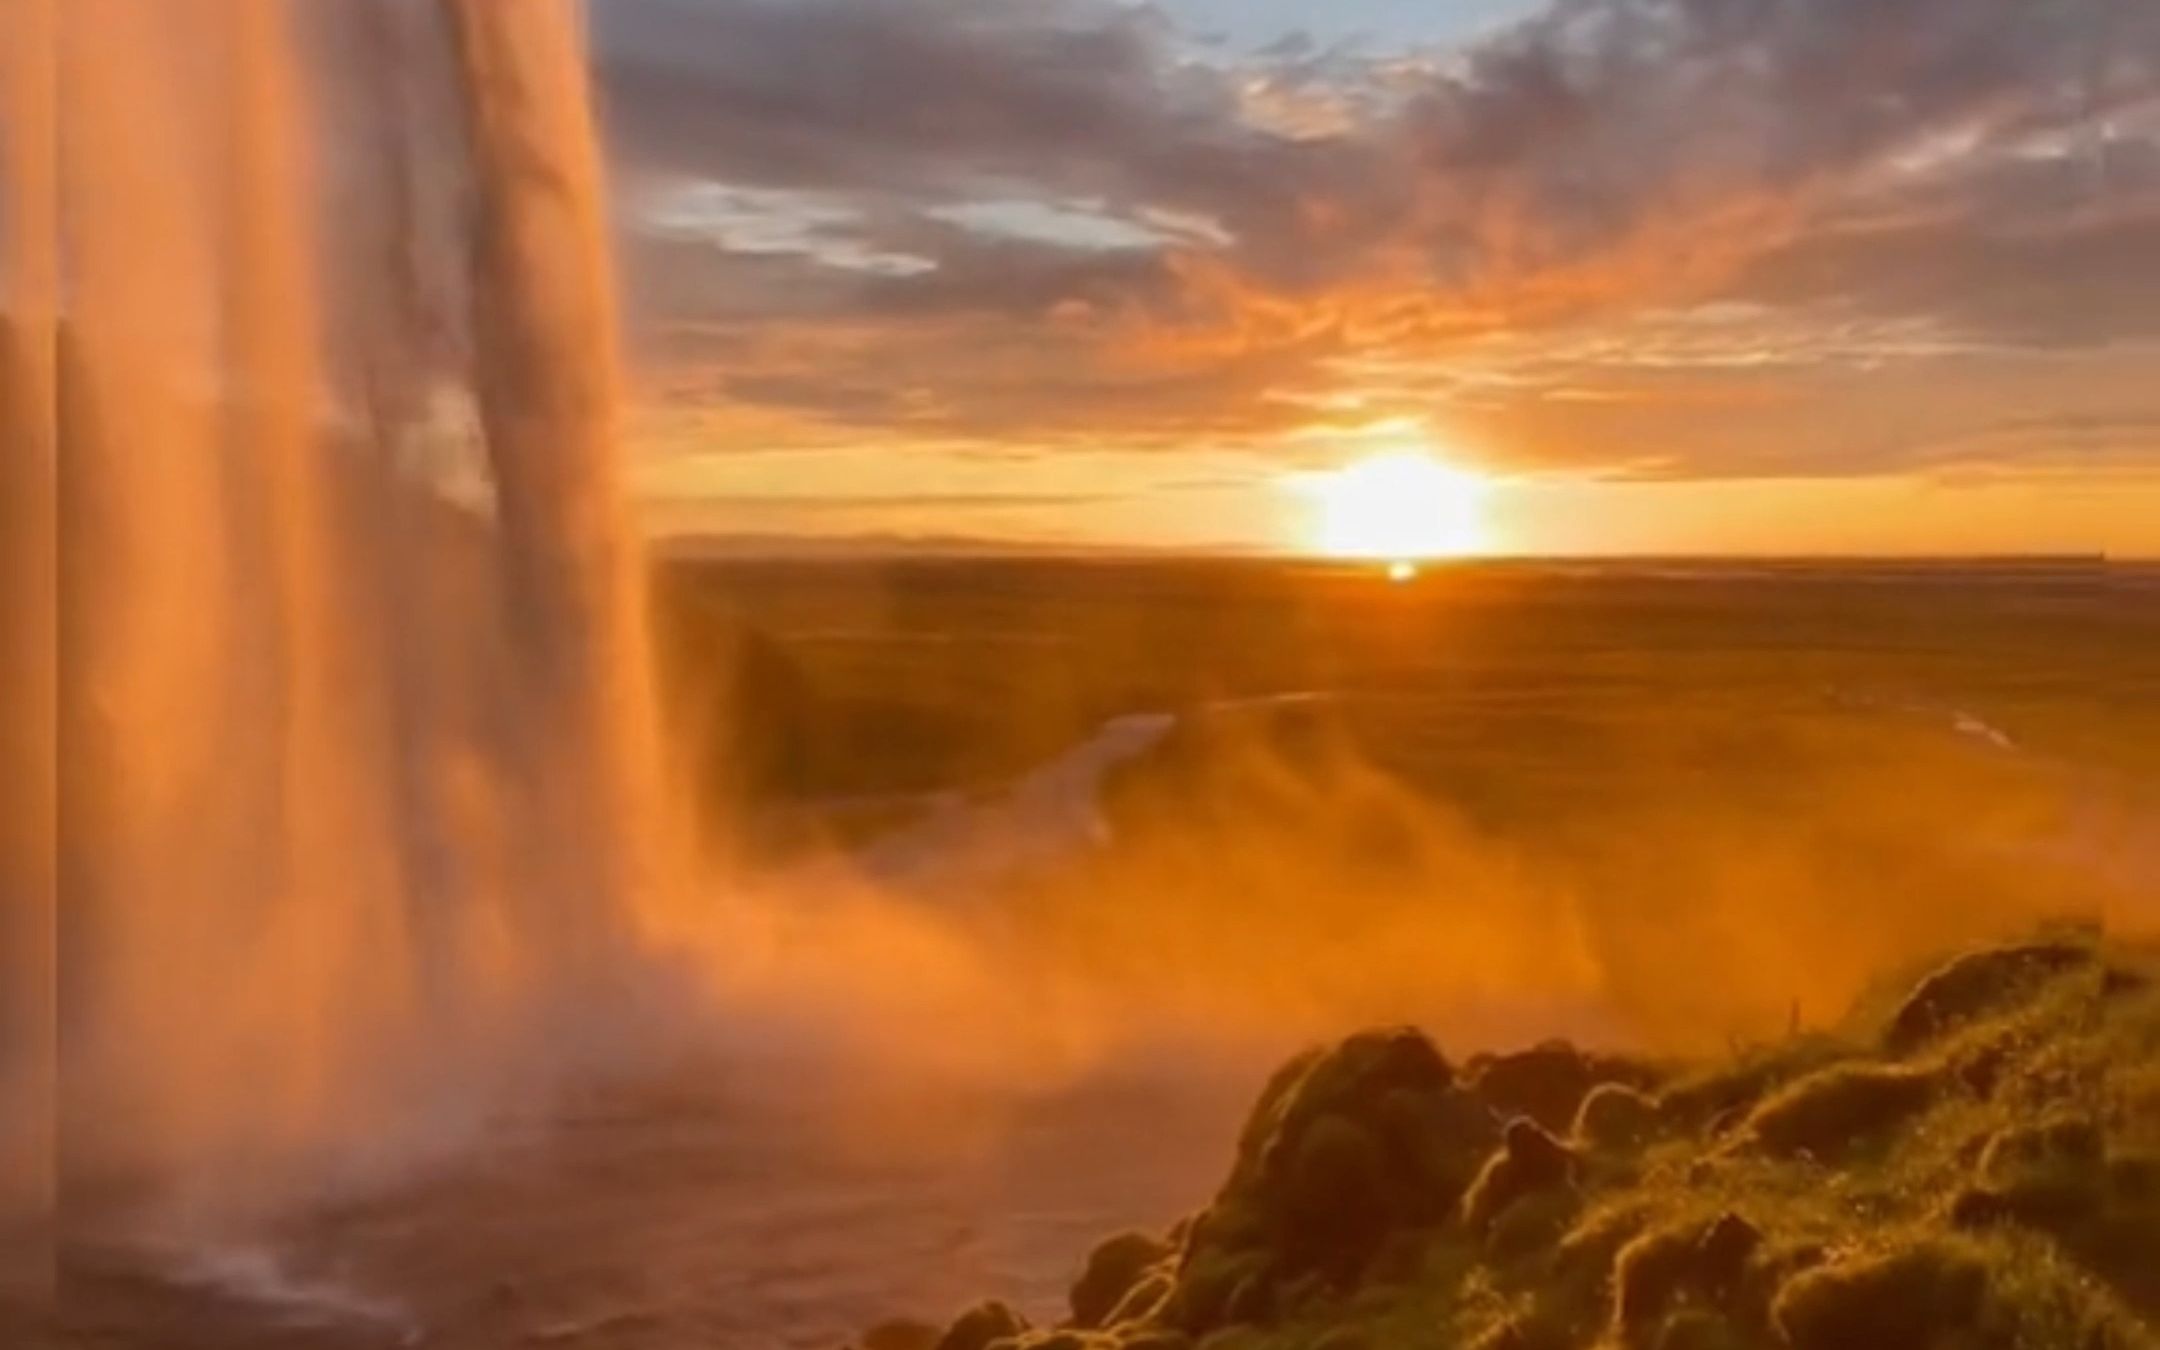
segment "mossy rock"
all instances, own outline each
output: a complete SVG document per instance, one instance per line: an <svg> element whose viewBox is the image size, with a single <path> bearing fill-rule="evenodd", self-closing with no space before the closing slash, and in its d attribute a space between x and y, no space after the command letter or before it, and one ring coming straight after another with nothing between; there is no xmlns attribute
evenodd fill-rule
<svg viewBox="0 0 2160 1350"><path fill-rule="evenodd" d="M1938 1079L1931 1071L1899 1065L1848 1064L1826 1069L1790 1084L1761 1103L1745 1120L1744 1131L1769 1151L1786 1154L1805 1153L1820 1160L1833 1160L1860 1142L1880 1135L1927 1109L1937 1097Z"/></svg>
<svg viewBox="0 0 2160 1350"><path fill-rule="evenodd" d="M1501 1149L1488 1161L1463 1199L1462 1218L1471 1233L1483 1236L1509 1207L1528 1195L1570 1182L1576 1163L1575 1155L1559 1140L1527 1118L1518 1118L1507 1127Z"/></svg>
<svg viewBox="0 0 2160 1350"><path fill-rule="evenodd" d="M1977 1164L1978 1182L1955 1197L1948 1212L1952 1222L1962 1228L1984 1228L2007 1223L2053 1232L2068 1232L2098 1212L2105 1205L2109 1191L2105 1133L2097 1123L2085 1117L2062 1116L1997 1132L1987 1143Z"/></svg>
<svg viewBox="0 0 2160 1350"><path fill-rule="evenodd" d="M1198 1337L1230 1324L1229 1311L1234 1294L1255 1277L1266 1278L1274 1258L1264 1249L1199 1248L1191 1252L1179 1272L1175 1288L1158 1313L1156 1319Z"/></svg>
<svg viewBox="0 0 2160 1350"><path fill-rule="evenodd" d="M1454 1085L1454 1070L1428 1039L1414 1029L1400 1028L1352 1036L1326 1052L1311 1052L1295 1060L1271 1080L1244 1131L1229 1188L1269 1188L1280 1183L1289 1170L1304 1134L1322 1119L1335 1116L1366 1124L1380 1117L1383 1102L1400 1091L1420 1095L1443 1093Z"/></svg>
<svg viewBox="0 0 2160 1350"><path fill-rule="evenodd" d="M1859 1257L1821 1267L1792 1279L1774 1300L1771 1321L1794 1350L1923 1350L1960 1343L1976 1325L1988 1289L1988 1271L1984 1261L1965 1247L1930 1241L1887 1254Z"/></svg>
<svg viewBox="0 0 2160 1350"><path fill-rule="evenodd" d="M1145 1233L1127 1232L1100 1243L1089 1256L1081 1274L1069 1291L1069 1303L1074 1324L1085 1329L1108 1325L1112 1315L1144 1277L1171 1257L1172 1251L1166 1242Z"/></svg>
<svg viewBox="0 0 2160 1350"><path fill-rule="evenodd" d="M1508 1350L2153 1350L2160 1292L2160 1028L2160 996L2087 997L2084 975L2015 962L2008 984L1971 1002L1947 996L1961 979L1931 985L1926 1053L1874 1062L1856 1041L1802 1036L1651 1094L1619 1081L1591 1085L1558 1136L1525 1112L1506 1123L1473 1089L1503 1062L1556 1067L1554 1101L1576 1053L1561 1047L1473 1062L1460 1076L1415 1032L1375 1032L1299 1058L1274 1078L1248 1123L1229 1177L1212 1202L1162 1240L1127 1234L1091 1254L1073 1293L1076 1325L948 1346L940 1350L1358 1350L1423 1343ZM1721 1116L1730 1129L1705 1137L1705 1124Z"/></svg>
<svg viewBox="0 0 2160 1350"><path fill-rule="evenodd" d="M1337 1115L1319 1120L1300 1140L1282 1196L1281 1214L1287 1226L1280 1240L1287 1256L1297 1268L1329 1267L1351 1275L1369 1259L1401 1217L1390 1189L1389 1163L1378 1140L1368 1130Z"/></svg>
<svg viewBox="0 0 2160 1350"><path fill-rule="evenodd" d="M1641 1234L1625 1245L1616 1256L1613 1269L1613 1325L1616 1339L1625 1344L1637 1344L1646 1330L1657 1324L1690 1277L1696 1249L1704 1230L1701 1224L1671 1225Z"/></svg>
<svg viewBox="0 0 2160 1350"><path fill-rule="evenodd" d="M1585 1098L1602 1083L1619 1083L1640 1089L1653 1084L1656 1077L1647 1067L1633 1061L1585 1052L1564 1041L1550 1041L1524 1051L1481 1058L1471 1067L1468 1088L1503 1118L1525 1115L1551 1132L1569 1131Z"/></svg>
<svg viewBox="0 0 2160 1350"><path fill-rule="evenodd" d="M1383 1097L1376 1112L1375 1133L1394 1160L1401 1177L1413 1187L1405 1213L1409 1219L1420 1222L1437 1219L1453 1209L1475 1176L1486 1155L1503 1139L1503 1121L1482 1100L1461 1088L1434 1091L1394 1091Z"/></svg>
<svg viewBox="0 0 2160 1350"><path fill-rule="evenodd" d="M1578 1146L1601 1151L1632 1151L1638 1149L1658 1132L1659 1104L1642 1090L1624 1083L1602 1083L1591 1090L1578 1109L1571 1133Z"/></svg>
<svg viewBox="0 0 2160 1350"><path fill-rule="evenodd" d="M1455 1085L1455 1073L1432 1043L1414 1030L1396 1029L1351 1037L1330 1049L1301 1056L1272 1079L1241 1136L1238 1158L1223 1189L1190 1229L1176 1303L1184 1315L1222 1309L1205 1275L1194 1290L1191 1266L1217 1252L1264 1252L1273 1280L1319 1271L1341 1285L1351 1284L1394 1234L1448 1218L1500 1130L1489 1109Z"/></svg>
<svg viewBox="0 0 2160 1350"><path fill-rule="evenodd" d="M1604 1283L1612 1273L1618 1253L1645 1231L1653 1219L1652 1207L1640 1202L1600 1208L1583 1217L1555 1248L1552 1266L1555 1276L1568 1281Z"/></svg>
<svg viewBox="0 0 2160 1350"><path fill-rule="evenodd" d="M1691 1303L1717 1310L1723 1319L1739 1311L1737 1298L1750 1261L1762 1243L1762 1233L1739 1214L1727 1213L1713 1221L1675 1224L1642 1234L1621 1250L1614 1261L1614 1336L1625 1344L1662 1343L1648 1336L1677 1305Z"/></svg>
<svg viewBox="0 0 2160 1350"><path fill-rule="evenodd" d="M2098 959L2091 946L2073 942L2042 942L1972 953L1951 961L1924 979L1892 1016L1883 1043L1896 1054L1910 1053L1948 1030L1986 1014L2000 1012L2028 998L2052 980L2068 972L2093 966Z"/></svg>
<svg viewBox="0 0 2160 1350"><path fill-rule="evenodd" d="M1027 1321L1002 1301L988 1300L965 1311L949 1326L935 1345L935 1350L986 1350L995 1342L1016 1340L1028 1332Z"/></svg>
<svg viewBox="0 0 2160 1350"><path fill-rule="evenodd" d="M1505 1266L1542 1254L1548 1256L1555 1251L1580 1213L1584 1197L1574 1185L1562 1184L1544 1188L1520 1198L1494 1217L1484 1231L1484 1251L1490 1264Z"/></svg>
<svg viewBox="0 0 2160 1350"><path fill-rule="evenodd" d="M2105 1129L2096 1121L2086 1116L2058 1115L2034 1123L2007 1128L1991 1136L1978 1165L1983 1180L1995 1184L2013 1184L2036 1173L2071 1175L2097 1185L2106 1165L2107 1145Z"/></svg>
<svg viewBox="0 0 2160 1350"><path fill-rule="evenodd" d="M1657 1097L1661 1125L1676 1131L1706 1131L1713 1136L1724 1133L1720 1121L1736 1127L1764 1098L1791 1081L1831 1066L1849 1052L1825 1039L1807 1039L1725 1066L1695 1073L1668 1085Z"/></svg>

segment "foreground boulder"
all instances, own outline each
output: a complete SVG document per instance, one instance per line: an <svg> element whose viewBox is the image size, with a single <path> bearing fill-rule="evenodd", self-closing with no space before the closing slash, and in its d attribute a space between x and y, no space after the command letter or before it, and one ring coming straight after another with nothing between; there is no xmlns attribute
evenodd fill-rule
<svg viewBox="0 0 2160 1350"><path fill-rule="evenodd" d="M1398 1029L1360 1035L1292 1062L1270 1082L1243 1133L1233 1172L1214 1202L1192 1224L1167 1310L1177 1324L1197 1334L1216 1326L1263 1319L1277 1311L1279 1293L1311 1276L1337 1288L1356 1281L1397 1234L1447 1221L1499 1135L1499 1124L1491 1109L1458 1086L1453 1068L1421 1032Z"/></svg>

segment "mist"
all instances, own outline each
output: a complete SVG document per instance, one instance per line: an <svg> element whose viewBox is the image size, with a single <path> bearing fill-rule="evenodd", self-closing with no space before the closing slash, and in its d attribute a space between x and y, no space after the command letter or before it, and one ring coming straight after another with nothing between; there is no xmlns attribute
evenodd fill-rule
<svg viewBox="0 0 2160 1350"><path fill-rule="evenodd" d="M947 1205L1043 1284L1060 1274L1032 1224L1167 1222L1198 1199L1237 1113L1280 1058L1372 1025L1416 1024L1459 1059L1559 1038L1664 1065L1831 1029L1944 951L2035 932L2160 933L2148 572L2100 562L1940 568L1477 564L1397 569L1284 559L709 561L652 551L633 488L638 369L619 312L614 208L581 7L556 0L225 0L186 12L121 0L16 0L0 25L5 690L0 1240L50 1302L63 1266L124 1322L200 1295L206 1336L296 1307L370 1340L451 1322L553 1337L623 1320L621 1284L668 1311L700 1305L712 1270L764 1272L766 1226L806 1225L827 1320L888 1299L946 1297L953 1268L919 1217ZM1411 103L1442 158L1514 167L1486 142L1563 35L1560 19L1523 29L1447 94ZM1600 204L1568 236L1635 235L1655 179ZM1883 152L1861 114L1797 162ZM1666 12L1680 39L1709 43L1730 14ZM793 1306L725 1323L766 1337ZM1079 1160L1111 1170L1099 1212Z"/></svg>

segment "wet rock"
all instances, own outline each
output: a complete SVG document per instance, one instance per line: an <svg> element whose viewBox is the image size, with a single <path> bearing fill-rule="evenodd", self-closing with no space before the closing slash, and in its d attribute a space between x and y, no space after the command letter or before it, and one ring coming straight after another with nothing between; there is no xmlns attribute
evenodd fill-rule
<svg viewBox="0 0 2160 1350"><path fill-rule="evenodd" d="M961 1314L935 1343L935 1350L985 1350L995 1342L1018 1339L1028 1331L1026 1320L1004 1303L992 1300L981 1303Z"/></svg>
<svg viewBox="0 0 2160 1350"><path fill-rule="evenodd" d="M1643 1067L1631 1061L1583 1052L1565 1041L1551 1041L1525 1051L1479 1059L1467 1083L1471 1091L1502 1117L1527 1116L1552 1132L1568 1131L1588 1093L1602 1083L1619 1083L1638 1088L1649 1086L1653 1076Z"/></svg>
<svg viewBox="0 0 2160 1350"><path fill-rule="evenodd" d="M1153 1269L1173 1255L1166 1242L1144 1233L1130 1232L1110 1238L1097 1246L1087 1259L1082 1274L1069 1291L1069 1303L1074 1323L1081 1328L1103 1327L1131 1291Z"/></svg>
<svg viewBox="0 0 2160 1350"><path fill-rule="evenodd" d="M1980 1312L1987 1288L1986 1268L1975 1255L1947 1244L1929 1243L1885 1255L1857 1258L1818 1268L1791 1280L1775 1299L1771 1320L1794 1350L1920 1350L1959 1343L1969 1333Z"/></svg>
<svg viewBox="0 0 2160 1350"><path fill-rule="evenodd" d="M1507 1126L1501 1150L1488 1161L1463 1199L1463 1220L1472 1233L1485 1234L1499 1215L1522 1198L1550 1187L1567 1184L1574 1173L1575 1154L1535 1122L1520 1117Z"/></svg>
<svg viewBox="0 0 2160 1350"><path fill-rule="evenodd" d="M1763 1102L1749 1116L1744 1130L1764 1147L1776 1153L1806 1153L1820 1160L1834 1159L1857 1142L1881 1134L1926 1109L1936 1099L1937 1079L1928 1072L1903 1066L1851 1064L1825 1070L1791 1084Z"/></svg>
<svg viewBox="0 0 2160 1350"><path fill-rule="evenodd" d="M1984 951L1958 958L1924 979L1893 1016L1885 1036L1885 1045L1895 1053L1909 1053L1945 1031L1979 1016L2009 1008L2061 974L2092 965L2096 959L2090 947L2070 942L2045 942Z"/></svg>
<svg viewBox="0 0 2160 1350"><path fill-rule="evenodd" d="M1572 1134L1578 1144L1587 1148L1605 1150L1633 1150L1645 1143L1656 1131L1659 1115L1657 1102L1638 1088L1623 1083L1603 1083L1592 1089L1583 1100L1575 1118Z"/></svg>

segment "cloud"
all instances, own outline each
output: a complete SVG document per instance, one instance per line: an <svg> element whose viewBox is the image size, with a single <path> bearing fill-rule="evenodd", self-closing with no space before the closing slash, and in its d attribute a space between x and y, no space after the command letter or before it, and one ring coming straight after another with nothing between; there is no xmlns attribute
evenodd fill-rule
<svg viewBox="0 0 2160 1350"><path fill-rule="evenodd" d="M2001 410L1963 411L1965 362L2049 362L2160 338L2160 12L2149 6L1993 0L1567 0L1466 48L1360 53L1291 42L1239 57L1188 40L1159 11L1092 0L599 0L597 56L620 182L639 351L656 387L679 401L747 404L828 431L1162 444L1267 440L1336 405L1490 427L1494 458L1716 474L1773 458L1849 473L1933 463L1944 445L2015 458L2047 438L1985 435ZM1885 426L1932 397L1927 435L1826 436L1811 449L1780 427L1773 456L1755 444L1765 406L1831 390L1824 368L1905 371L1852 383L1856 395L1894 397ZM1657 317L1714 307L1729 318L1708 343ZM2143 388L2107 394L2111 422L2160 410ZM2068 404L2019 412L2039 424L2094 415ZM2061 396L2092 397L2089 383L2020 379ZM1527 440L1509 427L1568 426Z"/></svg>

